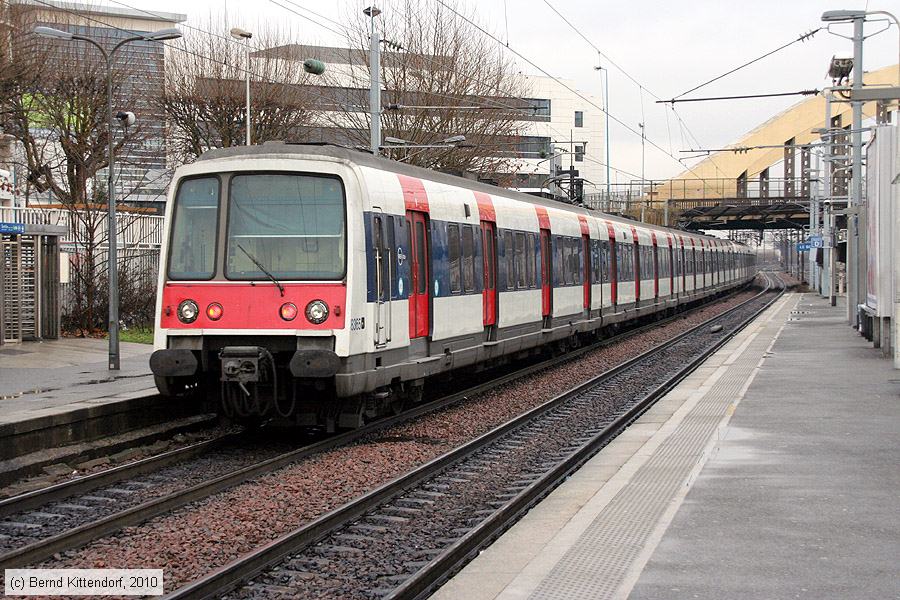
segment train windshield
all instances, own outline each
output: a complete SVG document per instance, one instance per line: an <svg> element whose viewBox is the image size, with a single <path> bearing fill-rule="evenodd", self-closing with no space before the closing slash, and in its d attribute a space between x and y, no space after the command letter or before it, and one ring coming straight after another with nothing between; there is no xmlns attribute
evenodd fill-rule
<svg viewBox="0 0 900 600"><path fill-rule="evenodd" d="M345 201L342 182L337 177L287 174L252 174L232 176L229 196L225 274L228 279L252 280L268 278L263 268L279 280L338 280L344 276L346 247Z"/></svg>
<svg viewBox="0 0 900 600"><path fill-rule="evenodd" d="M185 180L179 185L173 219L169 266L169 275L171 279L183 280L190 279L211 279L215 271L216 234L218 218L219 190L219 179L215 177L204 177Z"/></svg>

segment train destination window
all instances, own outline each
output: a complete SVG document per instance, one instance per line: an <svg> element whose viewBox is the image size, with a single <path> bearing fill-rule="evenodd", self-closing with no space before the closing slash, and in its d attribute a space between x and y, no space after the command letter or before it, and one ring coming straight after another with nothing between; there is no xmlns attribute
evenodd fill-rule
<svg viewBox="0 0 900 600"><path fill-rule="evenodd" d="M461 291L460 241L459 234L459 227L455 224L448 224L448 259L449 265L450 287L451 293L457 293Z"/></svg>
<svg viewBox="0 0 900 600"><path fill-rule="evenodd" d="M216 232L218 219L219 181L218 177L204 177L185 180L180 183L175 202L175 207L170 246L169 275L171 279L185 280L192 279L211 279L215 273Z"/></svg>
<svg viewBox="0 0 900 600"><path fill-rule="evenodd" d="M474 291L475 287L474 244L474 236L472 227L468 226L464 226L462 230L462 267L464 288L466 292Z"/></svg>
<svg viewBox="0 0 900 600"><path fill-rule="evenodd" d="M233 176L230 184L226 253L226 276L231 279L255 280L267 278L266 270L275 278L289 280L336 280L344 277L346 244L345 207L343 187L338 178L292 174L250 174Z"/></svg>

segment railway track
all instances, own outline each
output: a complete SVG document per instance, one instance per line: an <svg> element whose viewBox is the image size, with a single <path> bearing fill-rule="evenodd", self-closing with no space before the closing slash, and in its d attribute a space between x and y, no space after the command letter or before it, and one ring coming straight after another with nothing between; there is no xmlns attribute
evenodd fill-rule
<svg viewBox="0 0 900 600"><path fill-rule="evenodd" d="M233 598L307 597L312 598L419 598L428 594L615 436L784 293L784 287L775 275L765 274L766 289L745 302L600 375L515 418L480 437L263 546L225 566L167 595L167 599L210 598L227 594Z"/></svg>
<svg viewBox="0 0 900 600"><path fill-rule="evenodd" d="M272 448L270 442L262 452L257 448L249 454L239 435L225 436L105 471L4 500L0 504L0 569L31 565L129 526L135 525L325 451L350 444L366 436L462 401L467 398L569 361L596 349L618 343L688 313L680 313L673 317L645 325L561 356L542 361L441 397L395 417L384 419L357 430L332 437L320 442L283 452Z"/></svg>

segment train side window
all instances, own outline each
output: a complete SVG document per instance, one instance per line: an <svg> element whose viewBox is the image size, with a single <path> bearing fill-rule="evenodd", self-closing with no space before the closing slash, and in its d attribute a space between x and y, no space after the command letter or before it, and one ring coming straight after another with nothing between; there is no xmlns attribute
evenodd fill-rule
<svg viewBox="0 0 900 600"><path fill-rule="evenodd" d="M475 288L474 236L472 227L466 225L462 230L462 265L464 290L471 293Z"/></svg>
<svg viewBox="0 0 900 600"><path fill-rule="evenodd" d="M568 238L560 238L563 255L562 261L563 267L563 276L564 284L568 285L574 283L574 279L572 269L572 248Z"/></svg>
<svg viewBox="0 0 900 600"><path fill-rule="evenodd" d="M525 260L526 264L526 287L532 288L535 287L535 250L534 235L529 233L530 234L526 234L525 243L526 256Z"/></svg>
<svg viewBox="0 0 900 600"><path fill-rule="evenodd" d="M455 224L448 224L448 259L449 265L450 287L451 293L459 293L461 290L461 260L459 226Z"/></svg>
<svg viewBox="0 0 900 600"><path fill-rule="evenodd" d="M600 269L600 243L596 240L591 240L589 244L591 251L591 281L598 284L601 280Z"/></svg>
<svg viewBox="0 0 900 600"><path fill-rule="evenodd" d="M573 261L574 283L579 285L583 282L582 272L584 264L583 249L583 241L579 238L573 238L570 240L573 250Z"/></svg>
<svg viewBox="0 0 900 600"><path fill-rule="evenodd" d="M526 280L527 274L525 244L525 234L521 232L517 232L515 235L515 255L516 263L517 289L526 289Z"/></svg>
<svg viewBox="0 0 900 600"><path fill-rule="evenodd" d="M506 266L506 278L507 290L515 290L514 254L513 235L509 230L504 233L504 259Z"/></svg>
<svg viewBox="0 0 900 600"><path fill-rule="evenodd" d="M534 249L534 287L540 287L542 284L540 280L541 268L541 255L539 234L531 234L532 241L531 244Z"/></svg>

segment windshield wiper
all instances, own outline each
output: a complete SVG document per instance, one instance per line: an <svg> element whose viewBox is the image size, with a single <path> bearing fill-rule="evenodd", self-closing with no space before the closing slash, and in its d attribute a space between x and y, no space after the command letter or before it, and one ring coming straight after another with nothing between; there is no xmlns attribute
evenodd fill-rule
<svg viewBox="0 0 900 600"><path fill-rule="evenodd" d="M237 244L238 248L244 252L247 256L279 289L281 297L284 297L285 292L282 284L250 253L241 245Z"/></svg>

